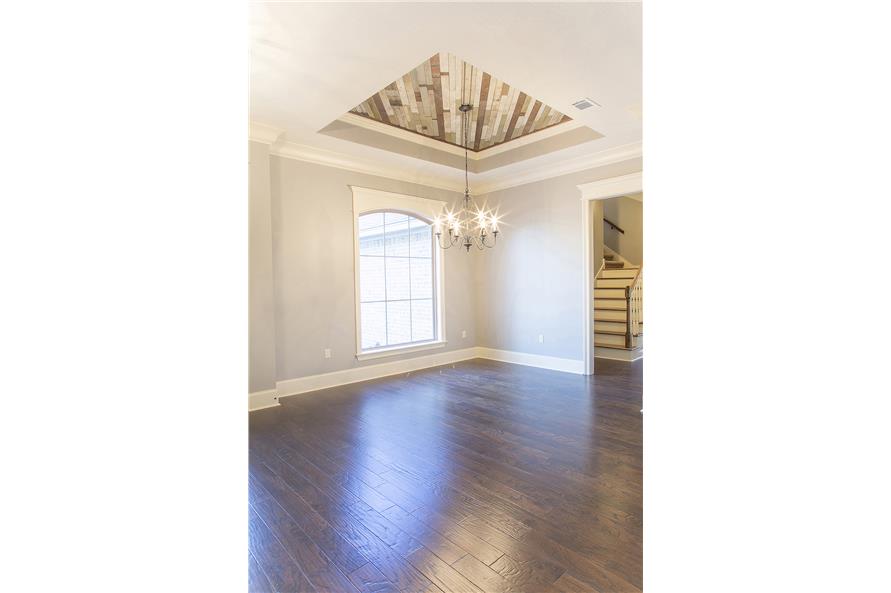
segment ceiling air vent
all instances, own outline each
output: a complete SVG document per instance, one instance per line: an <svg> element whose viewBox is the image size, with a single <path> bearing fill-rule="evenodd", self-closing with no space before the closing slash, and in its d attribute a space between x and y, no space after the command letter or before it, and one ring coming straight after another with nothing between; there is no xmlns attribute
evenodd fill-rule
<svg viewBox="0 0 891 593"><path fill-rule="evenodd" d="M596 106L600 107L600 105L592 99L586 97L574 103L573 102L573 106L580 110L584 110L591 107Z"/></svg>

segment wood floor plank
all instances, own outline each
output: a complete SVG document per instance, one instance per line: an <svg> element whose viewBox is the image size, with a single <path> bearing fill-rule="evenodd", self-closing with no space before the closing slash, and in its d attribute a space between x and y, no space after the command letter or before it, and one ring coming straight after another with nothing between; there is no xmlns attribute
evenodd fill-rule
<svg viewBox="0 0 891 593"><path fill-rule="evenodd" d="M589 523L583 532L581 536L577 533L568 533L559 527L552 529L551 533L562 543L572 546L580 545L587 554L601 554L610 550L603 550L602 539L595 539L590 536L590 532L599 531L596 535L614 539L618 530L624 529L622 525L606 525L603 530L597 523ZM639 552L635 554L634 550L626 550L622 555L628 557L628 562L633 563L637 562L635 555L639 556ZM475 515L487 517L496 517L491 513L477 511ZM499 500L491 500L487 501L492 505L504 507ZM528 519L522 519L522 515L517 512L512 515L528 522ZM639 535L631 534L631 538L639 542ZM517 537L516 532L505 529L509 533ZM601 520L609 517L597 517ZM585 540L580 543L577 538ZM391 474L383 473L384 477ZM508 514L512 513L508 509Z"/></svg>
<svg viewBox="0 0 891 593"><path fill-rule="evenodd" d="M595 376L588 377L492 361L474 360L280 399L282 406L250 413L249 502L272 527L272 539L315 588L414 593L460 591L551 593L640 593L642 581L642 362L597 361ZM252 581L278 586L264 565L279 552L272 543L261 549L254 533ZM336 576L313 580L311 574Z"/></svg>
<svg viewBox="0 0 891 593"><path fill-rule="evenodd" d="M536 563L543 568L547 566L549 570L555 572L562 568L573 571L578 577L598 588L608 591L627 593L638 593L640 586L632 582L629 578L640 578L638 573L627 575L601 566L604 559L597 559L585 556L546 539L531 544L527 542L518 542L506 534L491 528L486 522L471 516L462 520L462 525L474 532L479 534L482 538L496 546L510 551L511 557L516 560Z"/></svg>
<svg viewBox="0 0 891 593"><path fill-rule="evenodd" d="M313 510L321 515L343 538L351 543L367 560L372 562L390 582L403 591L412 591L423 590L429 587L430 582L385 543L358 521L345 502L331 498L301 475L283 460L269 459L272 468L298 495L309 503ZM349 497L350 503L356 504L355 498Z"/></svg>
<svg viewBox="0 0 891 593"><path fill-rule="evenodd" d="M358 568L349 575L350 579L356 587L362 593L398 593L399 590L391 583L386 578L372 563L368 563Z"/></svg>
<svg viewBox="0 0 891 593"><path fill-rule="evenodd" d="M331 450L323 450L318 447L318 441L313 441L300 426L290 421L283 424L280 438L285 445L298 452L333 478L339 481L344 485L350 483L366 485L373 488L383 481L376 473L365 467L356 463L349 457L336 453Z"/></svg>
<svg viewBox="0 0 891 593"><path fill-rule="evenodd" d="M269 497L270 495L257 481L255 477L249 472L248 479L248 492L249 504Z"/></svg>
<svg viewBox="0 0 891 593"><path fill-rule="evenodd" d="M367 560L352 543L346 540L337 532L301 498L288 487L286 483L263 464L253 467L252 472L259 476L257 481L266 484L274 495L276 501L317 545L344 571L348 573L365 564Z"/></svg>
<svg viewBox="0 0 891 593"><path fill-rule="evenodd" d="M410 555L409 560L413 565L444 593L486 593L478 587L450 565L425 548L421 548Z"/></svg>
<svg viewBox="0 0 891 593"><path fill-rule="evenodd" d="M409 534L444 561L450 564L469 553L459 545L429 527L416 517L400 507L394 506L381 513L403 531Z"/></svg>
<svg viewBox="0 0 891 593"><path fill-rule="evenodd" d="M377 486L376 490L381 493L389 499L392 500L402 508L410 512L422 506L424 504L414 496L385 480L383 483Z"/></svg>
<svg viewBox="0 0 891 593"><path fill-rule="evenodd" d="M513 593L522 589L517 587L491 568L474 557L468 554L451 565L465 577L487 593Z"/></svg>
<svg viewBox="0 0 891 593"><path fill-rule="evenodd" d="M426 526L435 531L442 534L482 562L488 565L498 559L504 552L462 527L458 522L444 516L429 507L423 507L412 514L423 521Z"/></svg>
<svg viewBox="0 0 891 593"><path fill-rule="evenodd" d="M422 545L402 532L369 507L329 480L320 479L319 474L314 474L315 482L307 475L302 474L290 463L295 461L294 457L285 452L276 459L270 460L271 467L302 497L309 501L313 509L324 517L336 531L349 541L395 585L402 590L422 590L431 584L406 559L407 555ZM298 459L297 465L306 470L306 466L301 466Z"/></svg>
<svg viewBox="0 0 891 593"><path fill-rule="evenodd" d="M607 591L596 589L587 584L580 581L568 573L564 573L551 587L552 593L608 593Z"/></svg>
<svg viewBox="0 0 891 593"><path fill-rule="evenodd" d="M535 534L540 543L543 544L544 549L548 549L552 554L556 554L560 557L567 555L567 550L558 542L554 542L546 539L542 539L541 534ZM495 523L496 527L500 527L504 531L516 537L518 535L509 529L505 528L503 524ZM624 558L615 562L634 562L634 558ZM488 521L492 522L491 517L483 512L476 512L477 516L483 515L489 517ZM601 566L600 569L614 570L614 567L605 567ZM559 534L557 538L564 538L564 534ZM633 553L622 555L625 556L633 556ZM601 552L604 550L596 550L596 552ZM610 551L606 550L607 554ZM388 474L382 474L386 476Z"/></svg>
<svg viewBox="0 0 891 593"><path fill-rule="evenodd" d="M249 593L272 593L273 589L266 576L255 557L249 551L249 562L248 585Z"/></svg>
<svg viewBox="0 0 891 593"><path fill-rule="evenodd" d="M485 500L469 495L457 488L450 485L443 487L441 482L414 480L403 474L396 475L387 473L382 475L394 485L398 484L406 489L414 489L425 494L427 500L438 500L444 507L455 508L460 508L463 514L471 514L482 517L499 529L515 537L521 537L529 531L529 527L509 513L504 512L493 505L491 500Z"/></svg>
<svg viewBox="0 0 891 593"><path fill-rule="evenodd" d="M597 508L605 508L612 512L625 513L625 507L638 501L624 499L616 506L614 497L609 497L609 493L601 489L590 490L591 494L580 494L589 490L576 487L588 485L572 483L572 476L550 473L547 478L550 482L545 482L537 474L542 473L540 467L535 467L535 473L514 466L502 464L500 459L488 457L473 450L456 452L445 449L441 454L456 459L462 468L470 472L476 471L478 475L484 471L509 486L517 489L532 488L534 493L551 497L551 501L558 499L568 499L582 504L589 502L596 504ZM418 471L416 466L412 467L410 459L412 455L411 446L402 445L402 449L390 449L382 455L402 460L398 463L390 463L395 470L405 473L414 473ZM439 476L427 475L424 479L435 479ZM401 436L394 436L393 440L400 440ZM573 496L582 497L574 501ZM474 456L471 460L466 456ZM479 466L486 467L482 471ZM595 500L585 500L593 497ZM569 482L564 485L560 482ZM476 469L471 466L478 465Z"/></svg>
<svg viewBox="0 0 891 593"><path fill-rule="evenodd" d="M340 483L315 465L298 452L288 447L280 447L276 453L290 465L314 483L334 492L338 498L349 500L354 503L360 501L370 509L377 507L389 508L394 502L385 499L382 495L370 487L364 488L357 488L353 490L346 488Z"/></svg>
<svg viewBox="0 0 891 593"><path fill-rule="evenodd" d="M252 508L276 536L317 591L341 591L345 593L357 593L351 582L305 533L282 507L270 497L257 502Z"/></svg>
<svg viewBox="0 0 891 593"><path fill-rule="evenodd" d="M541 560L529 558L522 560L517 560L505 554L492 564L491 568L507 581L519 588L531 588L548 586L555 582L566 570L554 564Z"/></svg>
<svg viewBox="0 0 891 593"><path fill-rule="evenodd" d="M423 546L421 542L401 529L384 516L376 512L368 512L358 507L351 510L357 520L372 533L402 556L406 557L413 552Z"/></svg>
<svg viewBox="0 0 891 593"><path fill-rule="evenodd" d="M251 509L249 520L249 551L257 560L261 568L275 591L279 592L300 593L317 593L300 569L294 562L288 553L258 515Z"/></svg>

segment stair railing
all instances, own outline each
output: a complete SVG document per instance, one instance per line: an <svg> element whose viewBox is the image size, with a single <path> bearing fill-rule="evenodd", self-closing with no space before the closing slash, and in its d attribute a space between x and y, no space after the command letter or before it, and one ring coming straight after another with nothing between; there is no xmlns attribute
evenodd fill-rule
<svg viewBox="0 0 891 593"><path fill-rule="evenodd" d="M626 318L625 347L629 349L633 347L633 337L640 336L640 325L642 314L642 298L641 283L642 263L632 282L625 288Z"/></svg>
<svg viewBox="0 0 891 593"><path fill-rule="evenodd" d="M604 218L603 219L604 223L609 225L612 229L617 231L622 234L625 234L625 231L616 224L608 219Z"/></svg>

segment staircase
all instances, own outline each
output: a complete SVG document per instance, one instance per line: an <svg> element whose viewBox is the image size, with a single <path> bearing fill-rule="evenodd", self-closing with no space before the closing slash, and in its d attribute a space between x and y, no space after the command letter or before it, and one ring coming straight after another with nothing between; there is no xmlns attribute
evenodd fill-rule
<svg viewBox="0 0 891 593"><path fill-rule="evenodd" d="M596 278L594 292L594 311L593 322L595 357L635 360L642 357L642 335L643 331L642 308L642 279L640 266L633 266L619 255L608 248L604 247L604 262Z"/></svg>

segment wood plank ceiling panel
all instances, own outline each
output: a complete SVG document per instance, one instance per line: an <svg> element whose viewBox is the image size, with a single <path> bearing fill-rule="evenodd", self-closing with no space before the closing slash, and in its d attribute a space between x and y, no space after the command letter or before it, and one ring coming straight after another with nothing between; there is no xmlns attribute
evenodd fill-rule
<svg viewBox="0 0 891 593"><path fill-rule="evenodd" d="M474 151L481 151L570 120L566 115L451 54L439 52L350 111L355 114L457 146L465 146ZM468 138L464 138L463 114L457 109L465 102L474 105L468 115Z"/></svg>

